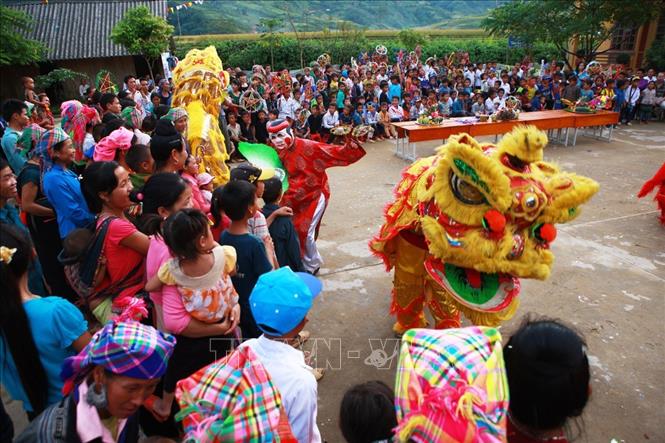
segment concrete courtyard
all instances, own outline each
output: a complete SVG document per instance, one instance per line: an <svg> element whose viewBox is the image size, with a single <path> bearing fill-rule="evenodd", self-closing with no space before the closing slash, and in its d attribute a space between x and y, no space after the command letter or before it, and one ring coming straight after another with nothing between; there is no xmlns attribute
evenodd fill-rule
<svg viewBox="0 0 665 443"><path fill-rule="evenodd" d="M556 258L551 278L544 282L523 280L522 304L515 318L500 329L506 340L527 314L562 319L577 328L586 337L592 372L592 397L581 422L584 432L578 441L609 443L614 438L618 442L665 441L665 322L665 228L658 223L655 203L650 199L637 200L635 196L644 181L656 171L665 159L665 123L626 127L616 130L611 143L578 136L577 147L548 146L545 159L558 163L562 168L592 177L601 184L601 189L575 221L558 227L558 237L552 248ZM393 143L366 144L367 156L352 167L329 169L332 197L320 234L319 246L326 262L320 273L325 288L312 310L308 327L314 337L305 347L314 352L320 366L327 364L329 369L319 385L319 426L324 439L332 443L343 442L338 426L339 405L345 390L354 384L375 378L393 384L399 346L391 331L393 320L389 315L391 277L368 251L367 242L382 224L382 209L391 198L391 191L406 163L393 156ZM19 433L27 422L20 405L4 398ZM438 143L424 143L417 146L420 157L432 154Z"/></svg>
<svg viewBox="0 0 665 443"><path fill-rule="evenodd" d="M614 131L612 143L579 136L576 147L548 146L544 157L565 169L589 176L601 183L600 191L573 222L558 226L558 238L553 244L555 262L551 278L545 282L523 280L521 307L513 320L503 325L501 332L506 340L527 314L562 319L577 328L587 340L592 373L592 397L581 422L584 432L578 441L611 442L665 441L665 322L665 228L659 224L655 204L651 199L638 200L635 196L644 181L651 176L665 160L665 123L625 127ZM318 339L308 346L315 347L318 365L328 364L328 371L319 385L319 424L323 437L329 442L343 442L337 425L340 401L346 389L359 382L376 379L393 384L399 346L391 331L393 320L389 315L391 276L368 251L367 242L382 224L382 209L391 198L391 191L406 163L393 156L393 143L366 144L367 156L352 167L330 169L332 196L320 234L319 246L326 262L320 273L325 290L315 304L308 327ZM440 143L422 143L418 145L418 156L431 155Z"/></svg>

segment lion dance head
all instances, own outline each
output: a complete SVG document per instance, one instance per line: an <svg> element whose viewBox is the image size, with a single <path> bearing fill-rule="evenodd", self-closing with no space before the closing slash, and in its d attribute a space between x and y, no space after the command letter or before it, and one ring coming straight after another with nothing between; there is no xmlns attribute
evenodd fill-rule
<svg viewBox="0 0 665 443"><path fill-rule="evenodd" d="M194 49L189 51L184 59L178 63L173 72L173 78L175 85L172 106L185 108L190 118L187 136L191 151L194 155L201 158L201 172L207 172L213 175L215 185L225 184L229 179L229 170L225 162L229 157L226 151L224 137L220 129L218 121L221 105L226 95L226 89L229 83L229 74L223 70L222 63L214 47L210 46L203 50Z"/></svg>
<svg viewBox="0 0 665 443"><path fill-rule="evenodd" d="M543 161L543 151L548 141L546 134L533 127L522 126L505 135L497 145L482 145L467 134L451 137L435 156L421 159L406 169L395 191L395 201L387 207L384 222L379 233L370 243L370 249L383 260L388 269L398 265L401 258L408 256L403 249L416 246L423 250L423 274L442 298L442 304L449 307L450 312L462 312L475 324L494 325L511 317L517 309L521 278L547 279L554 259L550 247L556 236L555 224L570 221L580 213L580 207L598 191L599 185L589 178L561 171L553 164ZM396 267L395 291L405 284ZM401 324L402 328L424 325ZM415 268L412 277L420 271Z"/></svg>

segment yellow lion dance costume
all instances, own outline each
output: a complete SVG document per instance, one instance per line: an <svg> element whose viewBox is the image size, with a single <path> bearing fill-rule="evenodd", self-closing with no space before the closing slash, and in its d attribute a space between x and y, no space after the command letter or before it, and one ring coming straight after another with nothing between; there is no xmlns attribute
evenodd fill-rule
<svg viewBox="0 0 665 443"><path fill-rule="evenodd" d="M423 306L429 307L437 329L460 327L462 312L474 324L492 326L510 318L517 309L521 278L547 279L554 258L549 246L556 236L554 224L567 222L579 215L579 206L589 200L598 190L598 183L588 178L560 171L555 165L543 161L543 150L548 141L546 134L533 127L522 126L505 135L497 145L481 145L467 134L451 137L447 144L438 149L437 155L419 160L405 170L395 190L395 201L386 207L385 221L378 235L370 241L370 250L383 260L388 270L395 268L391 314L396 315L395 332L399 334L411 328L427 327Z"/></svg>
<svg viewBox="0 0 665 443"><path fill-rule="evenodd" d="M191 151L194 156L201 158L200 172L207 172L213 175L215 186L228 182L230 174L229 169L225 162L229 157L226 150L224 137L219 126L218 119L221 105L227 93L226 89L229 83L229 74L223 70L222 63L214 47L210 46L203 50L191 49L184 59L178 63L173 72L175 87L173 95L172 106L186 109L189 117L187 136Z"/></svg>

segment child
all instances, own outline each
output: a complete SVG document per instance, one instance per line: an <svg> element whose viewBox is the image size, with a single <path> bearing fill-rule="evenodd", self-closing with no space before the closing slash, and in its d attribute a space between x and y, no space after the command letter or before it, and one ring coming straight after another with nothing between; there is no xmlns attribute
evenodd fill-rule
<svg viewBox="0 0 665 443"><path fill-rule="evenodd" d="M306 112L302 109L298 109L296 112L296 118L294 124L295 136L302 138L309 138L310 134L310 130Z"/></svg>
<svg viewBox="0 0 665 443"><path fill-rule="evenodd" d="M268 134L266 125L267 123L267 118L266 111L262 109L257 112L257 119L255 123L255 137L257 142L260 143L266 144L268 140Z"/></svg>
<svg viewBox="0 0 665 443"><path fill-rule="evenodd" d="M238 147L239 141L240 143L241 128L237 121L237 115L234 113L228 113L227 118L228 122L227 127L231 141L233 145L234 150L231 154L235 153Z"/></svg>
<svg viewBox="0 0 665 443"><path fill-rule="evenodd" d="M399 101L400 100L397 96L393 96L391 100L392 102L390 108L389 106L388 111L390 118L390 122L399 122L403 120L404 116L404 112L402 106L400 106Z"/></svg>
<svg viewBox="0 0 665 443"><path fill-rule="evenodd" d="M642 91L640 101L640 117L641 123L648 124L648 120L650 120L654 104L656 103L656 85L654 81L650 81L647 87Z"/></svg>
<svg viewBox="0 0 665 443"><path fill-rule="evenodd" d="M264 216L273 220L268 229L273 243L278 266L279 267L289 266L293 271L300 272L305 272L300 253L300 246L297 233L291 219L288 215L279 215L280 208L279 202L282 196L282 183L278 178L274 177L264 181L263 201L266 203L262 210ZM278 214L274 218L273 214Z"/></svg>
<svg viewBox="0 0 665 443"><path fill-rule="evenodd" d="M396 129L392 126L391 121L390 115L388 111L388 104L385 102L381 102L381 110L379 113L379 124L383 126L384 132L388 137L389 139L393 139L397 138L397 133Z"/></svg>
<svg viewBox="0 0 665 443"><path fill-rule="evenodd" d="M328 140L330 137L330 130L339 125L339 114L336 107L335 103L331 102L328 108L328 112L323 116L322 121L321 135L324 140Z"/></svg>
<svg viewBox="0 0 665 443"><path fill-rule="evenodd" d="M254 126L251 120L251 114L248 112L246 112L241 115L240 132L240 140L252 143L256 143L255 130Z"/></svg>
<svg viewBox="0 0 665 443"><path fill-rule="evenodd" d="M260 275L264 274L272 270L272 266L267 257L265 247L262 241L249 233L248 223L258 210L256 187L247 181L238 180L227 183L223 188L220 199L221 209L231 220L231 226L221 234L220 244L233 246L237 253L237 272L231 278L239 297L239 303L241 307L241 315L240 324L242 332L244 338L258 338L261 334L261 330L257 326L249 302L249 297Z"/></svg>
<svg viewBox="0 0 665 443"><path fill-rule="evenodd" d="M236 260L235 250L229 246L223 247L216 243L211 232L208 218L199 210L185 208L167 218L162 229L165 242L174 258L167 260L159 269L158 273L147 282L145 288L149 292L158 291L163 284L176 287L185 309L191 317L203 323L218 323L224 320L236 321L241 314L237 294L231 282L230 275L235 270ZM162 398L158 401L156 410L160 415L168 416L175 393L165 389Z"/></svg>
<svg viewBox="0 0 665 443"><path fill-rule="evenodd" d="M200 210L185 208L168 217L163 227L164 239L174 257L161 266L157 275L146 283L146 291L155 292L161 284L175 285L183 300L184 307L193 318L205 323L216 323L238 312L238 296L233 287L230 276L235 271L236 257L235 249L229 246L221 246L214 240L207 217Z"/></svg>
<svg viewBox="0 0 665 443"><path fill-rule="evenodd" d="M322 442L317 425L317 380L323 373L319 370L314 370L307 365L302 351L293 348L290 343L298 340L298 335L308 321L307 316L315 299L322 290L321 282L307 273L295 273L287 267L260 276L250 298L251 312L262 334L257 339L244 342L239 349L250 348L270 375L275 387L279 390L292 432L299 442Z"/></svg>
<svg viewBox="0 0 665 443"><path fill-rule="evenodd" d="M348 443L365 442L391 442L394 434L393 430L397 425L394 407L394 391L382 381L369 381L352 387L345 393L340 406L339 420L341 432Z"/></svg>
<svg viewBox="0 0 665 443"><path fill-rule="evenodd" d="M484 114L485 114L485 108L484 101L482 94L477 94L475 98L475 100L472 106L471 111L473 115Z"/></svg>
<svg viewBox="0 0 665 443"><path fill-rule="evenodd" d="M490 115L494 113L496 109L495 108L494 101L497 95L496 91L494 89L490 89L488 93L487 99L486 99L484 104L485 106L485 113Z"/></svg>
<svg viewBox="0 0 665 443"><path fill-rule="evenodd" d="M42 105L41 107L35 107L33 114L33 121L46 130L50 130L54 128L55 124L55 120L52 112L50 109L50 99L46 93L41 93L37 96Z"/></svg>
<svg viewBox="0 0 665 443"><path fill-rule="evenodd" d="M210 205L204 198L198 185L197 178L200 169L198 159L190 154L185 161L185 167L181 174L182 178L189 184L192 190L192 207L200 210L206 214L210 212Z"/></svg>
<svg viewBox="0 0 665 443"><path fill-rule="evenodd" d="M379 115L375 108L374 103L371 102L367 104L367 110L364 116L365 123L373 128L373 137L369 139L372 143L375 139L378 140L382 140L383 138L382 133L379 129L378 121L379 119Z"/></svg>
<svg viewBox="0 0 665 443"><path fill-rule="evenodd" d="M210 204L212 199L213 187L214 186L213 181L214 177L210 174L206 172L198 174L197 178L197 182L202 195L206 202Z"/></svg>
<svg viewBox="0 0 665 443"><path fill-rule="evenodd" d="M507 431L509 443L518 443L535 441L556 442L568 442L564 430L567 420L581 415L590 395L590 372L585 342L576 332L557 322L548 320L532 321L527 320L510 339L504 349L504 357L510 394L510 400Z"/></svg>
<svg viewBox="0 0 665 443"><path fill-rule="evenodd" d="M22 80L24 88L24 100L38 107L42 107L43 105L36 93L34 92L35 84L34 80L30 77L23 77Z"/></svg>
<svg viewBox="0 0 665 443"><path fill-rule="evenodd" d="M129 176L133 186L133 188L137 189L142 187L153 172L154 166L154 160L147 145L137 144L130 147L125 157L125 161L131 169Z"/></svg>
<svg viewBox="0 0 665 443"><path fill-rule="evenodd" d="M444 92L440 94L438 105L438 110L439 114L445 117L449 117L451 113L451 109L452 101L450 98L450 92Z"/></svg>

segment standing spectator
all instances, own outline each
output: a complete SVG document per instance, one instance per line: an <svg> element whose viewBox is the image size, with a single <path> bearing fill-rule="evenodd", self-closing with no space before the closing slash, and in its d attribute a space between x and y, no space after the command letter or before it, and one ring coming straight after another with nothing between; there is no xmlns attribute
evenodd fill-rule
<svg viewBox="0 0 665 443"><path fill-rule="evenodd" d="M318 443L322 441L317 425L317 383L312 368L306 365L303 353L289 344L298 340L298 335L307 323L307 315L312 306L314 298L320 293L322 285L315 277L305 273L295 273L289 268L285 267L261 276L252 291L249 302L252 314L260 334L256 339L244 342L241 346L250 348L257 356L269 374L281 394L292 432L299 442Z"/></svg>
<svg viewBox="0 0 665 443"><path fill-rule="evenodd" d="M146 78L142 78L137 89L134 94L133 99L136 104L137 108L142 111L144 118L150 113L149 109L151 109L151 95L148 89L148 82Z"/></svg>
<svg viewBox="0 0 665 443"><path fill-rule="evenodd" d="M266 250L262 241L249 233L248 220L254 217L254 213L258 210L256 194L256 187L247 181L237 180L228 183L224 186L221 197L221 208L231 220L231 226L221 234L220 244L232 246L237 250L237 273L232 278L233 284L239 296L239 301L241 308L241 328L244 338L256 338L261 335L261 331L257 326L250 307L249 297L260 275L272 270L272 266L266 255Z"/></svg>
<svg viewBox="0 0 665 443"><path fill-rule="evenodd" d="M103 245L103 259L106 265L106 272L101 281L95 288L87 301L93 314L101 324L105 324L113 316L113 311L122 313L126 308L132 305L134 296L144 288L145 260L150 242L149 238L141 232L127 219L126 212L133 203L129 198L132 187L128 171L114 161L92 162L85 170L81 182L81 188L88 207L96 216L96 227L98 231L104 226L108 226Z"/></svg>
<svg viewBox="0 0 665 443"><path fill-rule="evenodd" d="M0 158L0 221L3 225L3 237L4 235L4 226L13 226L22 231L27 235L28 230L23 223L20 217L18 208L13 202L17 197L16 178L8 164L4 160ZM47 295L42 272L40 264L38 260L34 260L30 266L28 272L28 279L27 283L30 291L40 295Z"/></svg>
<svg viewBox="0 0 665 443"><path fill-rule="evenodd" d="M67 357L73 356L84 348L90 340L90 335L87 331L87 324L78 308L69 302L57 296L39 297L24 284L30 265L34 261L33 246L26 232L3 223L2 230L0 260L0 279L3 289L3 308L0 313L0 366L3 370L2 383L14 400L21 401L29 419L35 418L48 406L61 400L63 383L60 374L61 367Z"/></svg>
<svg viewBox="0 0 665 443"><path fill-rule="evenodd" d="M638 103L640 98L641 91L639 87L640 77L633 77L630 84L626 90L626 95L625 118L625 122L627 125L631 125L631 121L635 119L636 112Z"/></svg>
<svg viewBox="0 0 665 443"><path fill-rule="evenodd" d="M7 127L2 137L1 144L4 155L15 174L18 174L26 162L26 156L17 145L17 141L23 130L29 124L29 118L27 114L28 107L24 102L14 99L8 99L3 103L2 112L2 116L7 123Z"/></svg>
<svg viewBox="0 0 665 443"><path fill-rule="evenodd" d="M80 84L78 89L79 93L79 97L82 103L86 103L86 99L89 87L87 84L87 79L85 78L81 78Z"/></svg>
<svg viewBox="0 0 665 443"><path fill-rule="evenodd" d="M245 141L251 143L256 143L255 130L254 126L251 120L251 115L249 112L245 112L241 115L240 130L241 128L240 139L241 141Z"/></svg>
<svg viewBox="0 0 665 443"><path fill-rule="evenodd" d="M656 102L656 86L655 81L649 81L647 87L642 91L640 101L640 121L645 124L648 124L648 122L651 118L653 107Z"/></svg>
<svg viewBox="0 0 665 443"><path fill-rule="evenodd" d="M120 119L121 107L120 101L117 96L111 93L104 93L101 97L99 103L102 110L102 122L107 123L111 120L116 119Z"/></svg>
<svg viewBox="0 0 665 443"><path fill-rule="evenodd" d="M46 171L42 178L43 190L48 200L52 204L56 214L61 239L65 238L73 229L87 227L95 219L89 211L83 196L78 178L69 168L74 160L75 152L72 141L66 133L60 128L56 128L47 132L42 136L37 146L35 155L40 158L42 171Z"/></svg>
<svg viewBox="0 0 665 443"><path fill-rule="evenodd" d="M265 144L268 142L267 121L267 113L264 109L260 109L257 113L256 121L254 125L255 136L256 142Z"/></svg>
<svg viewBox="0 0 665 443"><path fill-rule="evenodd" d="M160 99L160 104L168 106L171 106L172 94L171 90L171 86L168 80L162 79L159 83L159 87L157 93Z"/></svg>

